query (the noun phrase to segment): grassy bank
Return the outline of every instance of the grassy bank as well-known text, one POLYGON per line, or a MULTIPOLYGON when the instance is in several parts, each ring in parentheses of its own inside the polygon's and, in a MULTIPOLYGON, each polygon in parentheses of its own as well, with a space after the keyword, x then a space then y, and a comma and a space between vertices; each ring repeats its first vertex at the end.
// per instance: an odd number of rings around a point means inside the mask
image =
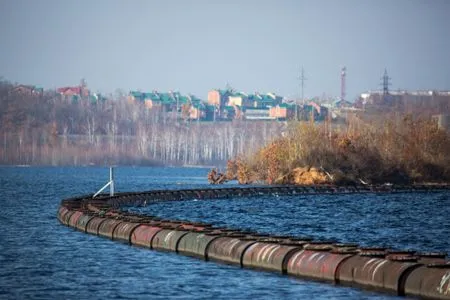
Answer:
POLYGON ((447 132, 440 130, 433 121, 416 119, 408 115, 403 117, 390 117, 376 124, 365 122, 357 117, 338 129, 327 123, 320 124, 295 122, 291 124, 284 135, 256 152, 229 161, 226 174, 228 179, 238 179, 240 183, 265 182, 271 184, 314 184, 329 183, 342 184, 365 183, 371 184, 380 183, 397 183, 402 184, 432 182, 450 182, 450 136, 447 132))

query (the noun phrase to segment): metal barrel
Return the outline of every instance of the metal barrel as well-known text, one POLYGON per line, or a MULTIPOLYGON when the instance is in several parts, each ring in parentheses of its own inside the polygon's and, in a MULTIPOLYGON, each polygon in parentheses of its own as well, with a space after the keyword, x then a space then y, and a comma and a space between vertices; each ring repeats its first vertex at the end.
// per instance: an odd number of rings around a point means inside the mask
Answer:
POLYGON ((68 226, 69 224, 70 219, 73 214, 75 214, 76 211, 72 210, 69 210, 68 212, 63 215, 62 219, 62 223, 68 226))
POLYGON ((83 216, 84 214, 83 212, 79 211, 75 211, 75 213, 71 215, 70 219, 68 221, 68 226, 75 228, 76 228, 77 223, 79 218, 83 216))
POLYGON ((167 228, 180 228, 183 223, 182 221, 172 220, 159 220, 160 224, 159 226, 167 228))
POLYGON ((63 222, 63 216, 70 210, 64 206, 61 205, 59 209, 58 208, 57 218, 62 224, 63 222))
POLYGON ((424 266, 421 266, 411 271, 411 272, 406 278, 404 284, 404 294, 408 296, 415 296, 424 298, 439 299, 450 299, 450 262, 445 264, 440 264, 424 266))
POLYGON ((438 299, 450 299, 450 263, 446 261, 446 253, 417 253, 407 250, 388 250, 383 247, 359 247, 355 244, 337 244, 333 241, 314 241, 308 238, 259 234, 253 231, 219 227, 215 228, 210 224, 176 220, 166 220, 112 209, 125 204, 132 204, 163 200, 180 200, 187 197, 203 198, 238 195, 242 196, 254 194, 289 193, 343 192, 374 191, 379 189, 373 187, 361 189, 354 187, 344 189, 315 187, 270 187, 266 188, 240 188, 216 190, 156 191, 141 193, 124 193, 116 197, 99 196, 101 199, 92 200, 90 195, 62 201, 57 213, 58 220, 64 224, 92 234, 100 235, 142 247, 173 251, 187 255, 246 267, 277 271, 289 275, 360 286, 404 295, 438 299))
POLYGON ((387 248, 385 247, 360 247, 359 250, 360 253, 377 253, 377 252, 381 253, 386 254, 387 248))
POLYGON ((336 243, 332 245, 334 249, 334 250, 341 251, 339 250, 348 251, 352 251, 355 250, 356 252, 359 246, 359 245, 355 243, 336 243))
POLYGON ((180 228, 188 230, 196 229, 197 230, 204 230, 209 229, 213 226, 211 224, 201 223, 195 223, 187 222, 189 223, 184 223, 180 225, 180 228))
POLYGON ((247 238, 228 236, 221 236, 211 242, 207 249, 207 256, 208 260, 220 261, 225 263, 238 265, 242 267, 242 257, 246 249, 252 244, 256 243, 256 239, 251 238, 247 238))
POLYGON ((296 240, 288 240, 290 241, 286 241, 279 244, 284 245, 298 247, 304 249, 304 247, 307 243, 306 241, 296 240))
POLYGON ((151 244, 153 249, 171 251, 176 252, 179 240, 185 235, 189 233, 189 231, 185 231, 172 229, 163 229, 156 234, 152 240, 152 244, 151 244))
POLYGON ((247 267, 254 268, 277 271, 283 274, 285 274, 287 270, 287 263, 293 254, 303 249, 300 247, 284 245, 278 243, 262 242, 256 242, 248 247, 245 251, 242 258, 242 263, 243 267, 247 267))
POLYGON ((124 222, 122 222, 116 226, 113 232, 112 239, 124 242, 128 244, 131 244, 131 235, 136 228, 141 225, 140 223, 124 222))
POLYGON ((189 256, 192 256, 207 260, 208 259, 207 254, 207 249, 209 244, 214 240, 221 236, 219 233, 203 232, 188 232, 187 234, 182 236, 179 241, 176 251, 179 253, 189 256))
POLYGON ((337 272, 336 281, 339 283, 357 285, 395 293, 401 296, 402 292, 401 283, 404 278, 412 269, 421 266, 417 262, 417 260, 411 257, 406 257, 403 259, 387 259, 374 256, 355 255, 342 262, 337 272))
POLYGON ((371 257, 385 258, 387 253, 386 252, 386 248, 384 247, 362 247, 357 250, 358 251, 360 256, 371 257))
MULTIPOLYGON (((258 241, 262 242, 277 243, 287 243, 291 241, 290 237, 282 236, 269 236, 265 237, 263 236, 259 236, 258 241)), ((258 235, 256 235, 250 234, 249 237, 258 237, 258 235)))
POLYGON ((241 235, 240 231, 234 229, 222 228, 208 228, 207 230, 211 232, 211 233, 215 233, 224 235, 233 236, 246 236, 242 234, 241 235))
POLYGON ((410 250, 387 250, 386 253, 386 258, 389 259, 401 259, 405 257, 415 257, 416 251, 410 250))
POLYGON ((79 217, 76 224, 76 228, 81 231, 84 232, 86 232, 86 227, 87 225, 95 216, 88 214, 83 214, 83 215, 79 217))
POLYGON ((447 253, 443 252, 424 252, 420 253, 417 253, 416 255, 418 259, 418 262, 424 264, 445 264, 446 262, 447 253))
POLYGON ((340 250, 340 252, 319 251, 309 250, 303 250, 295 253, 289 260, 287 266, 287 274, 301 277, 305 277, 327 281, 336 282, 336 274, 339 267, 342 262, 356 254, 356 251, 344 251, 340 250))
POLYGON ((311 243, 313 240, 313 238, 306 236, 301 236, 297 237, 291 237, 290 240, 293 241, 298 241, 302 242, 311 243))
POLYGON ((159 231, 164 230, 160 227, 143 224, 142 224, 136 228, 131 234, 130 239, 132 245, 133 245, 150 248, 152 247, 151 244, 154 237, 159 231))
POLYGON ((303 248, 306 250, 319 251, 330 251, 334 249, 334 242, 309 242, 305 244, 303 248))
POLYGON ((86 232, 91 234, 98 235, 99 226, 108 219, 103 217, 95 217, 89 221, 86 226, 86 232))
POLYGON ((107 219, 106 221, 102 222, 98 228, 98 235, 112 239, 113 237, 113 233, 115 229, 119 224, 123 222, 122 220, 112 219, 107 219))

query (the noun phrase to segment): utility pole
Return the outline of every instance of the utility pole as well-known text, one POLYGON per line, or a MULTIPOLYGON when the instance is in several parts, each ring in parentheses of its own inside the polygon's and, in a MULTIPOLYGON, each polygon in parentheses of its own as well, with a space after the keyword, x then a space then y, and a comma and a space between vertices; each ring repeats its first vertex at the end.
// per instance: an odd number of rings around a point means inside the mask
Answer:
MULTIPOLYGON (((301 69, 301 74, 299 78, 301 82, 301 101, 303 105, 304 103, 304 82, 308 79, 305 77, 303 65, 301 69)), ((296 117, 298 121, 299 119, 299 113, 298 108, 298 104, 297 102, 296 109, 296 117)))

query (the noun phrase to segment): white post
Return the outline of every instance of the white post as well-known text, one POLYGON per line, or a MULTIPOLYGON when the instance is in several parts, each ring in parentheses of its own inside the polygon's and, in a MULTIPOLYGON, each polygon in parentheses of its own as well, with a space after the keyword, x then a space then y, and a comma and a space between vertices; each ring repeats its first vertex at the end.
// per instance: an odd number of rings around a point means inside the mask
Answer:
POLYGON ((105 189, 109 186, 110 188, 110 196, 114 196, 114 176, 113 167, 110 167, 110 178, 109 182, 105 184, 102 188, 93 195, 92 198, 94 198, 98 195, 105 189))
POLYGON ((110 196, 114 196, 114 168, 112 167, 110 167, 110 196))

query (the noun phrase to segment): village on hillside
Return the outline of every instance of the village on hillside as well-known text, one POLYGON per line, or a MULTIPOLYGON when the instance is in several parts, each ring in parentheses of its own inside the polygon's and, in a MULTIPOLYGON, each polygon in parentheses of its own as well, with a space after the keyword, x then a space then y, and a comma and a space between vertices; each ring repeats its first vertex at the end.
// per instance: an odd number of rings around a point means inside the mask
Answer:
POLYGON ((362 132, 363 128, 383 128, 404 119, 432 121, 441 129, 450 130, 450 91, 423 90, 415 91, 389 89, 390 81, 385 73, 383 89, 363 92, 351 102, 346 100, 345 85, 345 71, 341 74, 341 95, 337 97, 284 97, 275 93, 248 93, 236 90, 227 85, 224 89, 211 89, 202 97, 177 91, 116 91, 114 95, 94 92, 83 79, 76 85, 47 89, 37 86, 0 81, 0 127, 3 133, 3 147, 0 151, 0 162, 19 164, 48 164, 52 165, 71 164, 75 165, 100 164, 105 159, 126 164, 224 164, 229 158, 251 152, 277 138, 285 136, 294 127, 302 124, 288 124, 289 121, 304 121, 338 131, 362 132))
MULTIPOLYGON (((424 111, 438 121, 441 127, 446 128, 450 127, 450 120, 446 112, 450 112, 450 91, 421 90, 417 91, 397 90, 380 90, 363 92, 353 103, 344 99, 344 94, 334 99, 289 99, 271 92, 263 94, 258 92, 252 93, 239 92, 230 87, 223 89, 212 89, 207 94, 206 100, 191 94, 183 94, 178 91, 172 91, 162 92, 154 90, 150 92, 145 92, 133 90, 128 92, 126 99, 128 103, 140 106, 161 115, 170 115, 180 120, 201 122, 243 120, 271 120, 286 121, 290 120, 339 121, 345 120, 349 113, 378 111, 382 109, 396 110, 402 113, 420 113, 424 111)), ((101 103, 112 100, 112 96, 107 97, 99 93, 94 93, 88 88, 84 78, 79 85, 56 88, 56 93, 63 102, 70 103, 88 102, 92 104, 101 103)), ((41 87, 30 85, 17 85, 13 91, 30 95, 43 95, 46 91, 41 87)))

